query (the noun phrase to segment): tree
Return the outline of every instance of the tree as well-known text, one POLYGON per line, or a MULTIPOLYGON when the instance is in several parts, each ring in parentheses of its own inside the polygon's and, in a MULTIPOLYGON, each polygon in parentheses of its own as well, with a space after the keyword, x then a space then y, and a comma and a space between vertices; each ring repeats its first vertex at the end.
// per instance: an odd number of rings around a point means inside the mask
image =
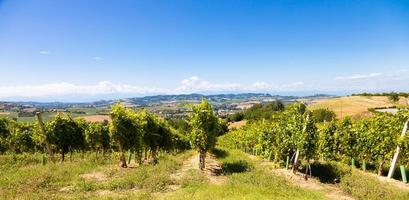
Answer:
POLYGON ((395 103, 399 101, 400 97, 399 99, 399 94, 394 92, 390 92, 392 93, 389 93, 388 98, 389 100, 395 103))
POLYGON ((277 112, 280 112, 284 110, 284 105, 281 101, 277 100, 275 101, 264 104, 261 104, 261 103, 253 105, 252 107, 244 111, 244 118, 248 120, 268 119, 270 119, 273 114, 277 112))
POLYGON ((192 130, 190 136, 191 145, 199 151, 199 167, 202 171, 205 167, 205 159, 207 151, 211 150, 215 146, 216 142, 216 137, 220 132, 220 128, 219 121, 218 117, 214 115, 212 107, 207 100, 202 100, 201 103, 192 107, 193 111, 192 115, 191 115, 189 120, 192 130))

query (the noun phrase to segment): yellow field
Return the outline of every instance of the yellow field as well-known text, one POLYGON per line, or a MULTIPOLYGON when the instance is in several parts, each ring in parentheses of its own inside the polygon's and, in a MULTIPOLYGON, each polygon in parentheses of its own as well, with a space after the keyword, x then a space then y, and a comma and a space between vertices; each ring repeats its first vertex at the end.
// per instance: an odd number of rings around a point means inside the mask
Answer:
POLYGON ((243 121, 234 122, 229 124, 229 126, 228 126, 230 130, 233 129, 238 129, 247 124, 247 121, 245 120, 241 120, 243 121))
POLYGON ((77 118, 82 118, 86 120, 88 122, 104 122, 104 120, 111 121, 111 120, 110 116, 106 115, 92 115, 88 116, 82 116, 77 118))
POLYGON ((309 103, 308 108, 312 110, 320 108, 327 108, 334 111, 338 118, 342 118, 346 116, 350 116, 359 118, 365 116, 370 116, 370 111, 369 113, 368 108, 382 107, 399 106, 408 106, 408 99, 400 96, 400 101, 397 103, 393 103, 387 99, 389 97, 381 96, 366 97, 364 96, 350 96, 348 97, 342 97, 329 99, 325 99, 315 100, 309 103))
POLYGON ((8 112, 0 112, 0 116, 7 116, 11 114, 8 112))

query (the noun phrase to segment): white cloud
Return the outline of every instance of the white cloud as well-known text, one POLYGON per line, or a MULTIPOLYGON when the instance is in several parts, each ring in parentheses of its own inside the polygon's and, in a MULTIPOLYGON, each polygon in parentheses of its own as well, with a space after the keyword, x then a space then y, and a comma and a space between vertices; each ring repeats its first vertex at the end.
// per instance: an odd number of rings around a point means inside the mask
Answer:
POLYGON ((181 81, 181 86, 177 87, 175 90, 176 93, 180 93, 199 92, 212 92, 231 91, 235 91, 240 89, 240 85, 239 84, 231 83, 217 84, 211 83, 208 81, 204 81, 200 79, 200 78, 196 76, 192 76, 191 78, 185 79, 181 81))
POLYGON ((251 85, 253 89, 258 90, 264 90, 269 88, 271 86, 265 82, 259 81, 251 85))
POLYGON ((10 86, 0 86, 0 98, 19 97, 42 97, 53 96, 76 95, 99 95, 120 93, 129 94, 142 94, 149 93, 164 92, 160 89, 156 88, 145 87, 141 87, 123 84, 115 84, 108 81, 102 81, 97 84, 93 85, 77 85, 63 82, 63 83, 36 85, 10 86))
POLYGON ((41 51, 38 53, 43 54, 50 54, 50 52, 46 51, 41 51))
POLYGON ((58 83, 35 85, 5 86, 0 86, 0 98, 39 98, 56 97, 73 96, 71 95, 84 96, 110 95, 121 94, 136 95, 159 94, 175 94, 201 92, 203 93, 216 92, 234 92, 257 91, 287 91, 285 90, 294 91, 305 84, 302 82, 298 82, 281 85, 274 85, 259 81, 250 85, 242 85, 235 83, 213 83, 203 80, 196 76, 192 76, 192 77, 185 79, 180 82, 180 86, 173 88, 144 87, 140 86, 124 84, 117 84, 107 81, 102 81, 96 84, 86 85, 81 85, 64 82, 58 83))
POLYGON ((99 60, 103 58, 102 57, 96 56, 92 58, 95 60, 99 60))
POLYGON ((378 73, 359 74, 347 76, 339 76, 334 78, 335 81, 325 83, 317 84, 315 88, 320 90, 343 91, 373 92, 392 91, 392 90, 397 91, 408 92, 409 86, 409 70, 402 69, 400 70, 391 70, 386 72, 378 73))
POLYGON ((346 80, 361 79, 365 79, 377 77, 383 75, 380 73, 372 73, 368 74, 358 74, 347 76, 339 76, 334 78, 334 80, 346 80))

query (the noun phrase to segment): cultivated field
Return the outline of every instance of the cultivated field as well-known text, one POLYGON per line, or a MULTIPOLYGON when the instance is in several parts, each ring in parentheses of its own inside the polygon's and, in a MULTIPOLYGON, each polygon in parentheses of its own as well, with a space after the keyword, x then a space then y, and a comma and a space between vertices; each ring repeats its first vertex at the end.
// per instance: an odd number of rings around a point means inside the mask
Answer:
POLYGON ((102 122, 106 121, 110 122, 111 120, 110 116, 108 115, 91 115, 87 116, 82 116, 77 118, 82 118, 88 122, 102 122))
POLYGON ((398 103, 392 103, 387 97, 383 96, 374 96, 370 97, 364 96, 348 96, 344 97, 334 98, 328 99, 324 99, 314 100, 310 102, 308 107, 312 110, 320 108, 327 108, 334 111, 338 118, 342 118, 346 116, 359 117, 366 116, 370 116, 369 108, 387 107, 396 106, 407 106, 408 100, 409 99, 401 97, 398 103))

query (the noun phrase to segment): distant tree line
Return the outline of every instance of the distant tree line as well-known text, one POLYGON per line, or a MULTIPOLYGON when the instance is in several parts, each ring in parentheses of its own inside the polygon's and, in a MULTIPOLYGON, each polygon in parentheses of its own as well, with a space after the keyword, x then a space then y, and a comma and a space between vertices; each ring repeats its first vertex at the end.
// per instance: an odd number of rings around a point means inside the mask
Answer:
MULTIPOLYGON (((285 110, 285 105, 279 100, 263 104, 255 104, 250 108, 246 110, 227 116, 227 122, 235 122, 243 120, 259 120, 261 119, 270 120, 274 114, 279 113, 285 110)), ((320 109, 312 110, 312 117, 314 117, 315 121, 319 122, 330 121, 334 120, 336 117, 336 113, 331 110, 324 108, 320 109)), ((304 111, 306 110, 306 106, 304 104, 300 104, 300 108, 304 111)))
POLYGON ((352 94, 352 96, 387 96, 389 100, 395 102, 399 101, 400 97, 405 97, 405 98, 409 97, 409 93, 401 92, 386 92, 382 93, 362 93, 352 94))

